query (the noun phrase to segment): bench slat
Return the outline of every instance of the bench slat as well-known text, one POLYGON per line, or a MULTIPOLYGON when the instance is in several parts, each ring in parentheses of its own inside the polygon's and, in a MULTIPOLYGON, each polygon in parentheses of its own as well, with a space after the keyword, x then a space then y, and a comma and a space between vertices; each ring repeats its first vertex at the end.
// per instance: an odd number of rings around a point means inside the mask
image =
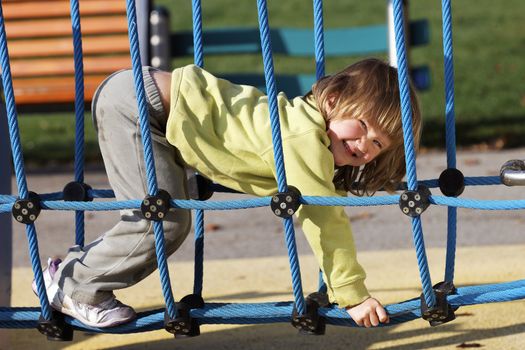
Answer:
MULTIPOLYGON (((32 104, 47 104, 50 100, 54 103, 69 103, 75 100, 75 86, 74 77, 49 77, 47 78, 17 79, 13 80, 14 91, 16 103, 21 105, 32 104)), ((104 80, 107 75, 93 75, 89 76, 85 76, 85 101, 91 101, 94 93, 99 84, 104 80)))
MULTIPOLYGON (((8 40, 26 38, 38 38, 58 36, 71 36, 71 21, 68 19, 47 19, 45 20, 30 20, 12 21, 5 24, 8 40)), ((96 34, 127 33, 127 19, 123 16, 112 16, 102 17, 90 17, 82 18, 81 24, 83 35, 96 34)))
MULTIPOLYGON (((74 63, 72 58, 55 58, 51 59, 46 59, 12 60, 11 65, 12 74, 14 78, 42 76, 53 76, 74 75, 74 63)), ((85 74, 108 74, 120 69, 131 67, 131 60, 128 54, 120 56, 110 56, 84 57, 84 70, 85 74)))
MULTIPOLYGON (((41 39, 19 40, 13 40, 8 42, 9 55, 12 60, 19 58, 40 57, 69 56, 73 56, 73 43, 71 38, 55 38, 53 39, 41 39)), ((82 41, 82 46, 84 55, 90 55, 114 53, 129 53, 129 40, 127 34, 116 34, 118 35, 100 36, 92 36, 84 37, 82 41)))
MULTIPOLYGON (((70 0, 64 1, 55 1, 51 3, 47 1, 9 2, 2 5, 4 16, 7 20, 40 18, 61 17, 70 17, 70 0)), ((126 10, 125 1, 97 0, 95 1, 81 1, 79 5, 81 16, 90 15, 126 14, 126 10)))

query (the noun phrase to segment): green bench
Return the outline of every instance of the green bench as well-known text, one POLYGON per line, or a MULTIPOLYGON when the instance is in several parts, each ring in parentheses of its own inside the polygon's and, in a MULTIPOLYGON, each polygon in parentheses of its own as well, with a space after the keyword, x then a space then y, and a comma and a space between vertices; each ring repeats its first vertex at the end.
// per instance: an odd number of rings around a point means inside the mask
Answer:
MULTIPOLYGON (((325 54, 327 58, 332 57, 383 54, 388 52, 388 29, 386 24, 361 27, 329 29, 325 29, 324 37, 325 43, 325 54)), ((203 30, 204 55, 245 54, 257 54, 261 52, 259 28, 224 28, 203 30)), ((314 57, 314 44, 313 30, 309 29, 283 28, 275 28, 270 31, 273 53, 293 57, 314 57)), ((288 75, 276 75, 277 87, 279 91, 284 91, 290 96, 296 96, 308 92, 316 79, 314 71, 312 74, 288 75)), ((193 35, 191 31, 172 33, 170 37, 171 53, 172 57, 192 56, 194 51, 193 44, 193 35)), ((410 21, 408 28, 410 48, 429 44, 429 26, 426 20, 410 21)), ((264 75, 258 72, 233 74, 222 74, 213 72, 236 83, 252 85, 264 90, 265 86, 264 75)), ((418 89, 425 90, 430 86, 430 76, 428 66, 411 67, 411 78, 418 89)))

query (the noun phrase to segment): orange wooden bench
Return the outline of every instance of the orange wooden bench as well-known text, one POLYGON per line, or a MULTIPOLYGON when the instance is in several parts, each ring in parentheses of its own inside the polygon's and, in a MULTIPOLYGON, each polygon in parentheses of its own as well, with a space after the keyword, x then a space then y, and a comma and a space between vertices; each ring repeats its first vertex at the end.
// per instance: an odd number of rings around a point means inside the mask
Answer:
MULTIPOLYGON (((2 4, 12 73, 15 98, 18 108, 29 110, 41 110, 44 105, 64 105, 69 107, 74 103, 75 91, 72 30, 70 15, 70 0, 3 0, 2 4)), ((84 59, 85 102, 89 104, 96 88, 107 75, 119 69, 131 67, 127 29, 126 0, 80 0, 79 4, 81 17, 82 42, 84 59)), ((139 37, 144 36, 144 42, 148 43, 141 53, 143 63, 149 64, 149 29, 150 0, 137 0, 137 17, 140 32, 139 37)))

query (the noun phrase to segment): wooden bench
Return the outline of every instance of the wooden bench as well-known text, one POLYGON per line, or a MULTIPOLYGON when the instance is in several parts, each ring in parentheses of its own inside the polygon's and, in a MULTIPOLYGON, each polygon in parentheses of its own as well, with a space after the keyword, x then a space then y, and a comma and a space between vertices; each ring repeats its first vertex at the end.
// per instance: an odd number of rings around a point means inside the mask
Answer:
MULTIPOLYGON (((2 2, 15 97, 19 110, 55 110, 59 106, 70 108, 74 101, 75 91, 72 28, 70 16, 70 0, 3 0, 2 2)), ((107 75, 119 69, 131 67, 127 29, 126 0, 81 0, 80 5, 82 41, 84 60, 85 100, 89 104, 96 88, 107 75)), ((150 0, 137 0, 137 9, 139 29, 144 28, 139 36, 145 36, 147 42, 149 16, 139 16, 139 13, 149 13, 150 0)), ((141 56, 143 62, 148 63, 149 49, 142 49, 141 56)))

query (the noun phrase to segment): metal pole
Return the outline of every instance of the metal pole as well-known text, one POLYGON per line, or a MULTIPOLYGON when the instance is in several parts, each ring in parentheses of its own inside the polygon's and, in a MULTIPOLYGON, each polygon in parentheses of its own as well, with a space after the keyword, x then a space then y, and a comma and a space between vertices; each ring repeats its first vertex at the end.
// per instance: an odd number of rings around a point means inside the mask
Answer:
MULTIPOLYGON (((11 296, 12 257, 12 218, 10 213, 0 213, 0 306, 10 306, 11 296)), ((12 172, 11 159, 11 153, 7 123, 7 119, 5 105, 0 102, 0 195, 11 195, 11 176, 12 172)), ((0 87, 0 95, 4 94, 0 87)))
MULTIPOLYGON (((392 66, 397 68, 397 58, 395 38, 394 22, 393 11, 393 0, 387 0, 387 15, 388 37, 388 50, 389 64, 392 66)), ((405 41, 408 48, 410 46, 409 39, 410 35, 408 30, 409 26, 408 7, 408 0, 404 0, 403 3, 403 12, 405 31, 406 36, 405 41)), ((407 52, 408 55, 408 49, 407 52)))
POLYGON ((135 0, 136 11, 137 19, 137 24, 139 36, 139 44, 141 60, 141 64, 144 66, 150 65, 150 45, 149 41, 150 35, 150 26, 149 22, 150 20, 151 0, 135 0))
POLYGON ((170 69, 171 64, 170 59, 171 59, 170 44, 170 26, 169 13, 167 9, 157 5, 151 12, 150 17, 150 31, 151 35, 150 40, 150 66, 166 71, 170 69))

